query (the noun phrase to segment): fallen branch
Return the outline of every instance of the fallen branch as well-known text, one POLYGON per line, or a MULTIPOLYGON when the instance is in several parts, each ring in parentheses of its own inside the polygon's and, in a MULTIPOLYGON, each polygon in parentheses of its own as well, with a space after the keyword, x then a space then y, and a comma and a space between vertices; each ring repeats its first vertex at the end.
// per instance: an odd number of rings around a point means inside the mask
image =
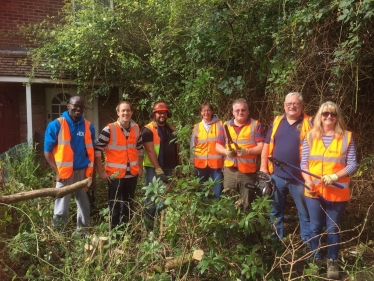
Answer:
POLYGON ((191 261, 192 261, 192 259, 196 260, 201 261, 204 253, 202 250, 195 250, 191 256, 191 254, 180 257, 175 258, 165 263, 165 267, 164 265, 165 270, 170 270, 174 268, 177 268, 191 261))
POLYGON ((10 204, 36 198, 46 197, 61 198, 68 194, 72 193, 83 188, 90 186, 92 182, 92 178, 87 178, 87 179, 77 182, 71 185, 58 188, 47 188, 13 194, 12 195, 0 196, 0 203, 10 204))

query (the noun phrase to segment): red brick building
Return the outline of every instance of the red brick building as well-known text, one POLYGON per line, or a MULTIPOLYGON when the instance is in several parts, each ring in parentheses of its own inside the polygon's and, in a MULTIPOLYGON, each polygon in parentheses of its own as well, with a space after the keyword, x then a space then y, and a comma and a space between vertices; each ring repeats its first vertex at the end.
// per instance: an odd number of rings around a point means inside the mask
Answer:
MULTIPOLYGON (((69 97, 77 94, 76 86, 73 80, 62 77, 57 80, 51 79, 48 71, 39 71, 30 79, 31 64, 27 61, 27 41, 18 30, 21 25, 40 22, 48 17, 59 17, 59 12, 64 5, 64 0, 47 0, 31 1, 19 0, 5 1, 1 0, 0 7, 0 154, 17 144, 29 141, 39 144, 38 149, 42 150, 45 128, 48 123, 59 116, 62 111, 66 110, 66 102, 69 97)), ((85 117, 94 124, 98 135, 99 131, 109 122, 116 118, 114 109, 119 99, 119 95, 115 94, 107 98, 103 98, 86 104, 85 117)), ((84 97, 87 102, 90 97, 84 97)))

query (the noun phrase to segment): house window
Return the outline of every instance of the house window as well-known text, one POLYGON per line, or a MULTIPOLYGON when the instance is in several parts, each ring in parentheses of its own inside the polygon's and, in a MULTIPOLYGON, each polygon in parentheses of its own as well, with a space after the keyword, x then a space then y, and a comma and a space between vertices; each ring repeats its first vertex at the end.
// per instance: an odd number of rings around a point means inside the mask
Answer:
POLYGON ((51 106, 51 110, 52 120, 53 120, 60 117, 63 112, 66 111, 67 106, 68 102, 72 95, 64 93, 58 93, 52 100, 51 106))

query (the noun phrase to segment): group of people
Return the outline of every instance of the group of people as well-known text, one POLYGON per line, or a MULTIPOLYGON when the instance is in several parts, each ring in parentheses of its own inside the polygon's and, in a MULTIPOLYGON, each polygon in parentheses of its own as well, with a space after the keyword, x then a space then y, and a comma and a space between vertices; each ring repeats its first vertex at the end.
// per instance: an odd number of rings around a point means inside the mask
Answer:
MULTIPOLYGON (((271 213, 271 221, 274 226, 276 236, 279 241, 283 239, 283 223, 287 194, 290 193, 297 207, 300 223, 301 239, 309 246, 316 264, 320 266, 322 257, 320 250, 323 227, 327 232, 327 278, 339 279, 338 255, 340 239, 339 226, 344 211, 350 198, 349 178, 357 169, 355 148, 351 132, 347 131, 339 108, 335 103, 326 102, 321 105, 316 115, 312 118, 303 113, 303 97, 296 91, 285 96, 284 106, 285 114, 276 117, 270 125, 266 137, 262 124, 257 120, 250 117, 247 101, 241 98, 234 101, 232 107, 233 119, 223 123, 214 112, 212 104, 208 102, 202 104, 200 110, 202 121, 194 125, 191 136, 191 161, 202 184, 210 178, 215 182, 213 189, 214 196, 219 200, 223 188, 237 191, 241 197, 244 208, 248 208, 256 196, 255 191, 247 186, 256 184, 258 167, 257 160, 261 154, 260 171, 271 175, 275 187, 271 213), (279 167, 268 160, 270 156, 291 165, 279 167), (293 165, 301 169, 292 169, 293 165)), ((45 135, 45 158, 56 174, 56 189, 93 176, 95 166, 100 178, 108 183, 108 197, 111 228, 115 227, 129 221, 138 177, 145 173, 146 186, 150 184, 155 177, 165 182, 179 163, 178 146, 175 140, 175 128, 166 121, 172 116, 170 108, 166 102, 156 102, 150 113, 151 122, 142 128, 131 119, 133 112, 132 105, 125 101, 120 102, 116 109, 118 119, 104 127, 96 141, 94 126, 83 117, 84 102, 81 97, 75 96, 69 99, 66 112, 48 125, 45 135), (105 153, 105 164, 103 169, 102 157, 105 153)), ((74 193, 78 208, 77 217, 77 234, 87 230, 90 215, 88 198, 83 189, 74 193)), ((57 229, 63 229, 68 219, 70 195, 55 200, 53 224, 57 229)), ((146 198, 146 214, 147 218, 154 218, 157 207, 149 203, 152 199, 146 198)))
POLYGON ((300 93, 292 92, 285 96, 283 115, 276 116, 269 126, 266 137, 261 123, 249 116, 248 103, 243 99, 238 99, 233 102, 232 111, 233 118, 224 123, 214 114, 212 105, 208 103, 202 104, 200 112, 202 121, 194 126, 191 138, 192 160, 202 184, 210 177, 216 181, 213 192, 218 199, 222 188, 235 190, 241 195, 244 208, 248 207, 255 197, 255 190, 247 188, 256 182, 257 158, 261 155, 260 171, 270 175, 275 188, 271 206, 271 220, 278 241, 284 238, 283 227, 284 215, 288 193, 292 196, 298 211, 301 238, 304 242, 305 248, 311 251, 311 259, 316 265, 312 273, 317 274, 322 265, 321 244, 323 229, 327 231, 327 278, 339 279, 338 255, 340 240, 339 227, 341 219, 350 197, 349 179, 357 169, 355 147, 351 132, 347 131, 339 107, 334 103, 329 101, 322 104, 313 118, 303 113, 303 98, 300 93), (272 158, 280 160, 288 165, 277 166, 268 160, 272 158))

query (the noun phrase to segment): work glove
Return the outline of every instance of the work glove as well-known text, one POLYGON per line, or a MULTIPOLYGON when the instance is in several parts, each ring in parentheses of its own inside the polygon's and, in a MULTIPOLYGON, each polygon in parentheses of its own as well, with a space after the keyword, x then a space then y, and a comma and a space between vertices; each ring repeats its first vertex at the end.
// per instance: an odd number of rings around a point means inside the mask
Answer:
POLYGON ((308 187, 306 191, 307 193, 314 197, 317 196, 317 193, 315 189, 315 184, 312 182, 305 182, 305 185, 308 187))
POLYGON ((329 175, 325 175, 320 179, 325 183, 323 184, 329 185, 333 183, 338 180, 338 176, 336 174, 333 174, 329 175))
POLYGON ((157 177, 163 182, 165 182, 163 183, 167 185, 169 184, 169 180, 168 179, 164 173, 164 171, 160 168, 156 168, 155 171, 157 177))
POLYGON ((242 148, 238 148, 236 152, 238 156, 245 156, 249 155, 249 149, 242 148))
POLYGON ((228 155, 226 156, 232 158, 236 156, 236 152, 237 151, 233 150, 226 149, 226 150, 225 154, 228 155))

